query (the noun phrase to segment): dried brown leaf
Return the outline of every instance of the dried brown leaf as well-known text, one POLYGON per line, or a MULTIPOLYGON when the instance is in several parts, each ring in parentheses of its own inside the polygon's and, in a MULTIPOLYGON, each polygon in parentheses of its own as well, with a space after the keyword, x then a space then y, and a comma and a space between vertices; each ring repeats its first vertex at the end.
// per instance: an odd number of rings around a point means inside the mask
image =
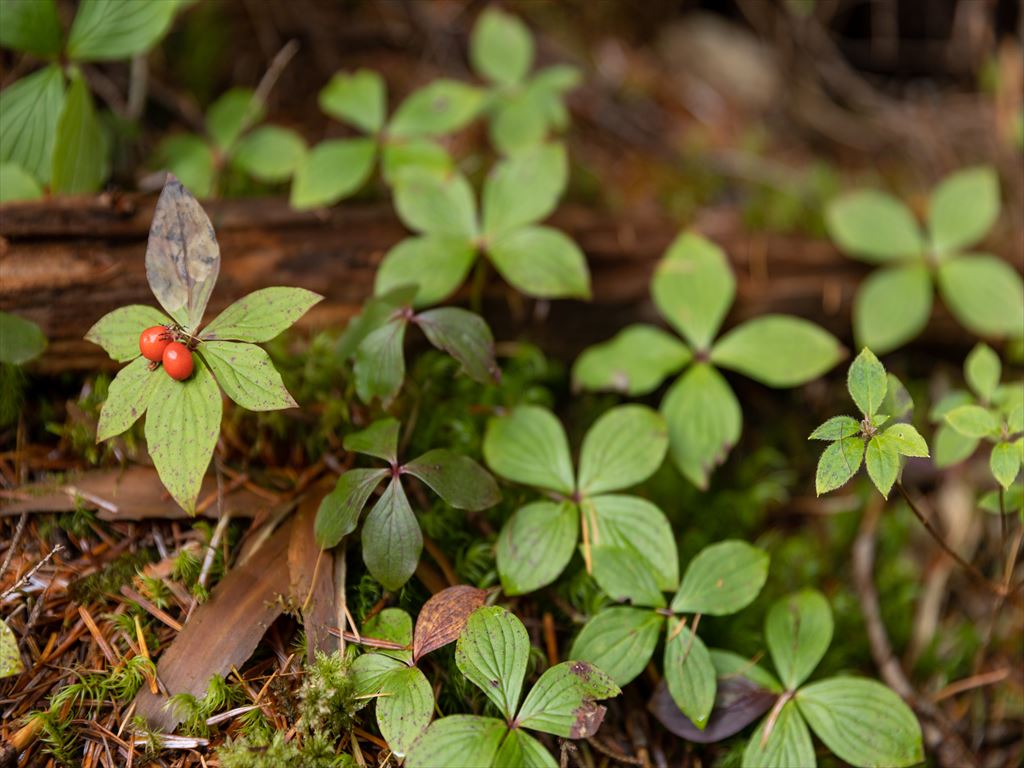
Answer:
POLYGON ((485 603, 486 591, 467 585, 456 585, 442 590, 430 598, 423 606, 419 614, 415 628, 413 646, 414 663, 428 653, 456 640, 461 632, 470 614, 485 603))

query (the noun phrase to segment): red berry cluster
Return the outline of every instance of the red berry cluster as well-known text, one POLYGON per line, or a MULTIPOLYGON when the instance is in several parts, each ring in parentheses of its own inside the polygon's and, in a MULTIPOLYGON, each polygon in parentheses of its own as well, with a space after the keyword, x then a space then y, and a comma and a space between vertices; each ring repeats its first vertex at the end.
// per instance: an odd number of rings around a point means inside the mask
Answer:
POLYGON ((190 377, 194 368, 194 364, 191 351, 185 344, 174 340, 174 336, 169 328, 165 326, 153 326, 143 331, 140 337, 139 344, 141 355, 154 363, 162 363, 164 369, 170 377, 181 382, 190 377))

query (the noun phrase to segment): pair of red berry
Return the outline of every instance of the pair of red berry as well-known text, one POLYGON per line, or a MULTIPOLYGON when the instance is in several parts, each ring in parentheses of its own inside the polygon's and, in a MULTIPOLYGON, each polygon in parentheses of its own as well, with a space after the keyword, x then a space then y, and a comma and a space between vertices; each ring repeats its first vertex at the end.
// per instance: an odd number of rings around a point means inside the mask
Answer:
POLYGON ((143 357, 156 363, 162 363, 164 369, 171 378, 180 381, 187 379, 193 372, 194 364, 191 351, 186 345, 173 340, 172 334, 166 326, 153 326, 142 332, 139 343, 140 351, 143 357))

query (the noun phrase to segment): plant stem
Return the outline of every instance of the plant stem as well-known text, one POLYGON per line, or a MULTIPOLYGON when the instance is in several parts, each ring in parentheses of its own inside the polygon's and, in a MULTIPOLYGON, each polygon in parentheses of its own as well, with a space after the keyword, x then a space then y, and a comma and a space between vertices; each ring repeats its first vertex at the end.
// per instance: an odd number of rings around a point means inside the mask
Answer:
POLYGON ((1004 489, 1000 483, 998 491, 1000 526, 1000 551, 1005 563, 1009 562, 1009 555, 1006 550, 1007 538, 1007 530, 1004 489))

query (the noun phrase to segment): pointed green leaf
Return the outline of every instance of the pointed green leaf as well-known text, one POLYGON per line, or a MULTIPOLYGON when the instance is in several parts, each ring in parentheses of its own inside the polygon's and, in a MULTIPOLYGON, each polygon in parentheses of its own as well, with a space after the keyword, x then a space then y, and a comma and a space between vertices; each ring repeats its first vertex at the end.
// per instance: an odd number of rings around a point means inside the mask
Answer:
POLYGON ((20 674, 24 669, 24 665, 20 655, 17 639, 7 623, 0 618, 0 679, 20 674))
POLYGON ((1024 282, 1015 268, 1006 262, 993 256, 977 255, 953 258, 939 266, 938 283, 944 301, 952 313, 963 326, 976 335, 1018 338, 1024 335, 1024 282))
POLYGON ((558 763, 543 745, 539 741, 522 730, 514 729, 508 731, 493 762, 492 766, 506 766, 518 768, 558 768, 558 763))
POLYGON ((676 613, 697 613, 711 615, 726 615, 737 612, 751 603, 760 592, 767 578, 769 562, 769 555, 762 550, 738 540, 730 540, 708 546, 701 550, 688 565, 681 585, 671 604, 671 610, 676 613))
POLYGON ((129 305, 115 310, 107 314, 91 327, 84 337, 87 341, 100 345, 114 361, 123 362, 139 357, 140 353, 139 343, 142 332, 152 326, 169 324, 171 320, 157 309, 143 305, 129 305))
POLYGON ((837 416, 830 419, 821 425, 812 432, 808 439, 824 440, 829 441, 836 441, 859 434, 861 427, 860 422, 853 418, 848 416, 837 416))
POLYGON ((606 544, 590 545, 590 550, 594 579, 605 593, 614 600, 623 601, 628 600, 638 606, 661 608, 665 606, 666 601, 657 584, 646 560, 636 557, 631 550, 606 544))
POLYGON ((471 242, 464 237, 443 235, 426 235, 406 238, 390 249, 379 266, 375 278, 375 293, 383 294, 400 286, 414 284, 418 287, 414 307, 432 306, 450 297, 464 282, 477 257, 477 251, 471 242))
POLYGON ((575 360, 572 377, 574 389, 609 390, 632 396, 649 394, 669 375, 678 371, 693 358, 689 349, 675 337, 656 327, 647 325, 632 325, 621 331, 609 341, 589 347, 575 360))
POLYGON ((880 407, 881 412, 894 419, 900 419, 912 414, 914 407, 914 402, 908 390, 898 378, 890 372, 887 376, 887 388, 886 395, 880 407))
POLYGON ((514 409, 506 415, 489 420, 483 444, 483 453, 490 470, 511 481, 557 491, 566 494, 572 494, 575 486, 573 469, 566 435, 557 418, 549 411, 539 406, 525 405, 514 409))
POLYGON ((382 686, 376 707, 376 718, 381 734, 396 757, 404 756, 430 723, 434 708, 434 696, 432 687, 422 672, 414 666, 396 670, 387 676, 382 686))
POLYGON ((573 240, 559 230, 541 226, 527 226, 506 233, 489 244, 487 254, 498 271, 506 281, 525 294, 539 298, 590 298, 590 275, 585 256, 573 240))
POLYGON ((868 443, 865 451, 867 472, 872 481, 883 497, 887 498, 899 474, 901 465, 900 458, 900 448, 907 443, 887 433, 875 435, 868 443))
POLYGON ((505 155, 511 155, 542 143, 548 134, 548 118, 546 113, 544 96, 532 87, 530 83, 525 88, 496 95, 490 111, 489 135, 491 143, 496 150, 505 155))
POLYGON ((436 79, 428 85, 414 92, 399 105, 387 127, 387 133, 393 137, 435 137, 458 131, 472 121, 485 105, 484 93, 481 89, 456 81, 444 79, 436 79))
POLYGON ((984 343, 979 343, 971 351, 965 361, 964 371, 967 382, 975 394, 984 402, 989 402, 995 393, 1000 381, 1002 373, 1001 362, 997 353, 984 343))
POLYGON ((884 433, 885 437, 901 455, 911 457, 929 457, 929 451, 926 441, 911 424, 899 423, 888 428, 884 433))
POLYGON ((830 235, 839 248, 851 256, 870 262, 878 263, 902 259, 912 259, 922 254, 923 246, 918 225, 911 211, 899 200, 889 194, 871 190, 864 190, 845 195, 832 202, 826 210, 826 224, 830 235))
POLYGON ((645 563, 645 567, 651 574, 659 590, 671 591, 677 588, 679 579, 678 564, 679 559, 673 530, 664 513, 652 503, 636 496, 608 494, 585 499, 582 504, 590 529, 589 536, 595 545, 608 545, 629 550, 634 558, 645 563))
POLYGON ((380 74, 372 70, 360 69, 353 73, 337 72, 319 93, 318 100, 321 110, 332 117, 356 127, 369 134, 375 134, 383 128, 386 116, 387 101, 386 86, 380 74))
POLYGON ((165 138, 158 145, 153 162, 156 168, 170 172, 178 178, 184 186, 199 198, 205 198, 211 194, 216 173, 216 160, 213 148, 201 137, 189 134, 177 134, 165 138))
POLYGON ((398 443, 400 430, 400 423, 394 418, 384 418, 376 421, 363 430, 347 435, 343 441, 343 447, 348 451, 376 457, 393 464, 397 462, 398 443))
POLYGON ((787 690, 794 690, 813 672, 829 647, 833 632, 833 621, 831 609, 825 597, 819 592, 808 589, 790 595, 774 603, 767 615, 765 623, 765 637, 771 656, 780 679, 787 690))
POLYGON ((774 721, 766 717, 752 735, 743 754, 742 768, 814 768, 817 764, 814 750, 809 731, 794 701, 788 701, 782 708, 774 721))
POLYGON ((703 641, 678 619, 674 617, 668 620, 668 631, 665 648, 664 663, 665 680, 673 700, 679 708, 693 723, 698 729, 703 730, 707 724, 714 703, 717 686, 715 670, 703 641))
POLYGON ((487 238, 494 239, 513 230, 546 218, 556 207, 558 200, 566 186, 568 174, 568 162, 564 146, 556 143, 538 145, 520 152, 496 164, 485 181, 482 197, 483 232, 487 238))
POLYGON ((34 200, 42 198, 44 194, 43 190, 38 181, 27 171, 16 163, 0 162, 0 203, 34 200))
POLYGON ((262 119, 265 114, 265 106, 252 89, 246 88, 232 88, 226 92, 211 105, 207 113, 207 131, 216 146, 223 152, 230 152, 238 139, 247 129, 262 119))
POLYGON ((850 395, 862 413, 867 416, 874 416, 886 396, 888 384, 885 368, 870 349, 864 348, 851 365, 848 372, 847 384, 850 395))
POLYGON ((305 157, 306 145, 302 137, 294 130, 272 125, 258 127, 240 139, 232 152, 232 161, 235 166, 254 178, 267 183, 278 183, 290 179, 305 157))
POLYGON ((987 165, 962 170, 946 177, 931 195, 928 214, 928 225, 932 246, 938 253, 948 253, 973 245, 989 231, 998 217, 1000 205, 999 181, 995 169, 987 165))
POLYGON ((388 471, 384 469, 351 469, 341 475, 334 489, 321 500, 315 520, 314 533, 317 544, 324 549, 334 548, 342 538, 355 530, 360 514, 373 491, 387 475, 388 471))
POLYGON ((67 54, 72 60, 89 61, 126 59, 150 49, 167 33, 178 6, 173 2, 137 2, 133 0, 81 0, 72 24, 67 45, 67 54))
POLYGON ((407 322, 404 318, 395 318, 369 334, 356 349, 354 369, 357 394, 363 402, 369 404, 376 398, 380 399, 383 406, 387 407, 400 391, 405 373, 404 349, 403 345, 407 322))
POLYGON ((393 479, 365 519, 362 532, 363 557, 370 574, 388 590, 393 591, 404 585, 412 575, 419 561, 422 548, 422 532, 398 479, 393 479))
POLYGON ((843 348, 833 336, 809 321, 785 315, 765 315, 741 324, 728 332, 715 344, 711 352, 711 361, 716 365, 742 373, 766 385, 780 388, 798 386, 818 377, 833 367, 843 357, 843 348))
POLYGON ((433 449, 404 465, 403 471, 422 480, 449 505, 458 509, 477 511, 494 506, 502 497, 492 476, 471 458, 447 449, 433 449))
POLYGON ((100 125, 91 96, 83 76, 75 69, 70 76, 70 82, 57 126, 53 148, 53 161, 51 179, 51 189, 54 193, 72 195, 87 194, 97 191, 108 174, 107 140, 100 125))
MULTIPOLYGON (((413 623, 409 614, 403 610, 396 608, 386 608, 364 623, 361 634, 371 638, 388 641, 408 648, 412 644, 413 632, 413 623)), ((390 657, 405 664, 409 664, 412 660, 412 654, 411 650, 380 649, 373 652, 390 657)))
POLYGON ((567 502, 559 504, 549 501, 538 501, 518 509, 505 524, 498 538, 496 551, 497 567, 504 592, 511 596, 528 593, 552 583, 561 573, 570 560, 578 538, 579 524, 577 507, 567 502))
POLYGON ((979 444, 979 439, 965 436, 961 434, 948 423, 942 423, 937 426, 934 441, 934 463, 939 468, 945 468, 961 462, 973 454, 979 444))
POLYGON ((660 467, 668 447, 668 433, 664 418, 654 410, 642 405, 622 405, 607 411, 593 424, 584 437, 580 455, 578 489, 581 494, 593 495, 628 488, 646 480, 660 467))
POLYGON ((0 161, 19 165, 43 184, 49 183, 51 177, 54 142, 65 99, 64 78, 61 68, 54 63, 14 82, 0 93, 0 161))
POLYGON ((350 320, 338 341, 335 351, 339 359, 346 360, 352 357, 361 343, 374 331, 396 317, 399 310, 409 308, 416 294, 416 285, 403 284, 384 293, 366 300, 360 313, 350 320))
POLYGON ((860 468, 865 452, 865 445, 863 440, 858 436, 838 440, 830 444, 823 452, 818 463, 816 473, 816 492, 818 496, 836 489, 844 485, 860 468))
POLYGON ((506 86, 520 83, 529 71, 534 55, 533 39, 525 24, 519 19, 495 7, 489 7, 482 12, 475 23, 470 40, 470 60, 475 71, 484 78, 496 84, 506 86))
POLYGON ((371 174, 376 153, 376 143, 370 139, 332 139, 321 142, 310 149, 296 168, 290 194, 290 204, 298 210, 330 206, 353 194, 364 184, 371 174))
POLYGON ((234 302, 219 314, 199 335, 205 341, 239 341, 259 343, 271 340, 291 326, 312 307, 323 300, 323 296, 303 288, 285 287, 271 287, 255 291, 234 302))
MULTIPOLYGON (((352 662, 349 673, 353 686, 353 696, 361 698, 353 702, 355 706, 361 707, 374 701, 374 697, 380 692, 389 675, 397 670, 408 668, 404 662, 383 652, 366 652, 359 656, 352 662)), ((365 636, 365 626, 362 634, 365 636)))
POLYGON ((968 404, 955 407, 944 415, 945 421, 964 437, 981 438, 988 436, 998 430, 999 424, 997 420, 989 410, 979 405, 968 404))
POLYGON ((975 403, 975 398, 969 392, 962 390, 953 390, 940 397, 938 402, 934 403, 929 414, 929 419, 934 422, 942 422, 947 413, 960 405, 971 404, 975 403))
POLYGON ((456 236, 469 240, 475 238, 477 233, 476 206, 472 188, 464 176, 458 173, 451 173, 443 177, 433 172, 418 168, 404 170, 396 179, 394 187, 394 202, 397 214, 404 224, 413 231, 427 234, 456 236))
POLYGON ((636 678, 643 671, 654 652, 665 618, 651 610, 628 607, 614 607, 602 611, 588 621, 574 641, 568 656, 572 658, 590 662, 606 673, 618 686, 624 686, 636 678))
POLYGON ((990 457, 990 469, 994 477, 1004 489, 1009 489, 1016 479, 1021 467, 1022 460, 1020 446, 1020 440, 1017 444, 1006 442, 999 442, 993 447, 990 457))
POLYGON ((269 356, 261 347, 246 343, 218 341, 209 341, 202 344, 199 353, 209 366, 222 389, 237 404, 251 411, 269 411, 297 407, 269 356))
POLYGON ((381 148, 381 173, 386 184, 393 185, 398 177, 407 169, 417 168, 443 176, 453 171, 455 164, 446 149, 435 141, 423 138, 407 138, 399 139, 389 136, 381 148))
POLYGON ((854 337, 859 345, 870 348, 880 354, 895 350, 919 335, 927 325, 931 314, 934 290, 929 272, 923 264, 910 264, 879 269, 869 275, 856 294, 853 310, 854 337))
POLYGON ((454 715, 434 721, 427 730, 410 748, 405 761, 406 768, 435 768, 446 765, 451 768, 493 765, 503 738, 508 732, 508 726, 500 719, 466 715, 454 715))
POLYGON ((447 353, 460 363, 462 371, 472 379, 483 384, 494 383, 500 379, 500 372, 495 357, 494 340, 489 326, 479 315, 459 307, 442 307, 417 314, 412 320, 424 333, 432 345, 447 353))
POLYGON ((749 658, 732 652, 719 649, 708 649, 719 680, 724 678, 743 677, 764 690, 776 693, 783 693, 782 685, 773 675, 749 658))
POLYGON ((518 705, 530 651, 530 642, 526 629, 520 620, 504 608, 493 606, 479 608, 471 614, 457 643, 455 658, 458 668, 468 679, 483 691, 510 722, 514 716, 518 705))
POLYGON ((573 739, 586 738, 594 735, 600 726, 605 710, 603 706, 597 705, 596 701, 616 696, 622 691, 607 674, 586 661, 567 661, 549 668, 540 677, 527 696, 516 718, 520 727, 573 739))
MULTIPOLYGON (((39 356, 45 349, 47 345, 47 339, 38 325, 24 318, 4 312, 0 312, 0 363, 7 363, 15 365, 21 365, 39 356)), ((136 343, 136 356, 138 351, 136 343)))
POLYGON ((0 4, 0 46, 37 55, 41 57, 52 58, 59 54, 61 46, 61 30, 55 0, 6 0, 0 4))
POLYGON ((120 371, 110 384, 106 401, 103 406, 98 422, 96 438, 98 443, 122 433, 131 427, 145 412, 152 396, 163 378, 168 378, 163 370, 151 370, 149 360, 138 356, 134 361, 120 371))

